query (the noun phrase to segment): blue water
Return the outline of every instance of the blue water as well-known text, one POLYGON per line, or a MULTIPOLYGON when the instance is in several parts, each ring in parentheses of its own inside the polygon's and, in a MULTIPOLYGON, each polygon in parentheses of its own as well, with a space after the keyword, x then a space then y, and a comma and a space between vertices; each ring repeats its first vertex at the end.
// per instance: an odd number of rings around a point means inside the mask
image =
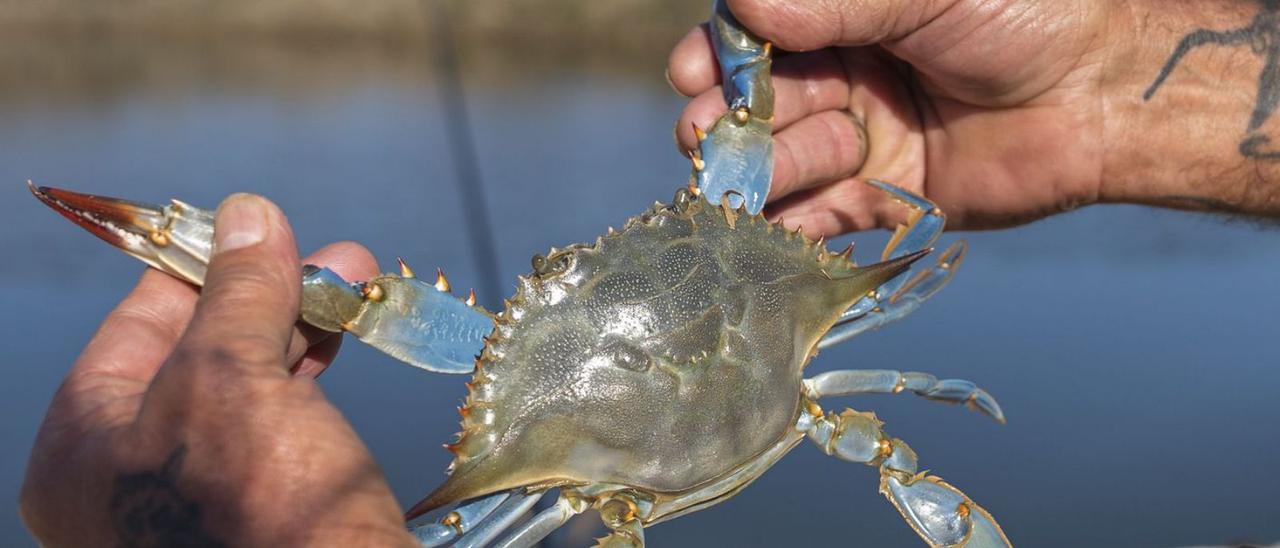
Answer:
MULTIPOLYGON (((851 367, 912 369, 977 381, 1001 400, 1010 422, 1002 427, 964 410, 904 396, 852 399, 847 404, 875 412, 919 453, 922 465, 962 488, 999 518, 1010 537, 1023 546, 1168 546, 1280 539, 1280 437, 1275 387, 1280 386, 1280 233, 1206 217, 1131 207, 1092 207, 1011 231, 964 234, 972 251, 954 283, 902 323, 822 353, 812 371, 851 367)), ((478 285, 435 88, 426 72, 384 75, 376 67, 352 76, 311 69, 289 85, 226 74, 215 65, 196 65, 179 85, 142 81, 101 94, 31 93, 0 103, 0 230, 0 349, 5 377, 0 389, 0 500, 15 500, 30 445, 48 399, 98 320, 129 288, 142 267, 50 213, 25 193, 24 180, 150 201, 175 197, 210 207, 231 191, 263 192, 289 211, 304 252, 339 238, 363 242, 390 268, 399 255, 421 271, 444 265, 455 288, 478 285)), ((593 237, 683 185, 688 167, 672 146, 671 125, 683 102, 662 84, 662 51, 649 64, 629 75, 558 71, 468 82, 468 93, 505 292, 533 252, 593 237)), ((878 493, 874 469, 835 461, 804 443, 756 483, 725 504, 648 530, 652 546, 919 545, 913 534, 878 493)), ((376 454, 402 504, 412 503, 442 479, 449 454, 439 447, 457 429, 454 407, 463 396, 462 378, 427 375, 353 343, 320 382, 376 454)), ((0 546, 32 544, 11 508, 0 512, 0 546)), ((296 58, 268 56, 256 69, 288 77, 296 58)), ((882 233, 857 237, 866 259, 886 240, 882 233)), ((593 530, 593 516, 576 524, 593 530)), ((490 305, 503 295, 480 295, 490 305)))

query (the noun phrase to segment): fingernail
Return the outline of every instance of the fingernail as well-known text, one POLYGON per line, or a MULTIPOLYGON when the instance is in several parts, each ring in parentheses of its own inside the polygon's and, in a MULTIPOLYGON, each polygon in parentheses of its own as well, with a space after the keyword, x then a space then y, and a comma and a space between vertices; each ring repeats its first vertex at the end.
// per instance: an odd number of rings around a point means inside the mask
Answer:
POLYGON ((239 193, 227 198, 218 208, 215 219, 214 252, 217 253, 239 249, 258 244, 265 240, 269 227, 268 208, 264 199, 253 194, 239 193))

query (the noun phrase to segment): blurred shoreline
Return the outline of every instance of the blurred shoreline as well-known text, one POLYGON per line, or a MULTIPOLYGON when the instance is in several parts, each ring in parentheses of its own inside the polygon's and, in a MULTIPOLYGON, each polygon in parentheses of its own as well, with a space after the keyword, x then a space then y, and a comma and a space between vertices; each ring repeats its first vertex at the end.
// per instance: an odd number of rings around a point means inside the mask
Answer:
POLYGON ((523 80, 585 72, 662 86, 666 55, 677 40, 705 17, 705 2, 627 0, 604 2, 577 0, 441 0, 431 7, 422 0, 384 0, 362 3, 328 0, 254 2, 247 0, 45 0, 0 0, 0 98, 8 107, 86 103, 134 91, 206 89, 212 84, 311 96, 348 89, 370 79, 418 88, 431 82, 441 37, 430 34, 436 14, 445 14, 466 85, 477 87, 510 86, 523 80))
POLYGON ((672 0, 385 0, 357 3, 342 0, 274 0, 268 3, 251 0, 0 0, 0 31, 7 35, 34 33, 58 35, 114 35, 127 34, 189 39, 202 37, 255 36, 310 40, 352 39, 390 41, 419 40, 428 33, 427 14, 443 10, 451 16, 457 35, 472 38, 483 36, 495 42, 529 44, 545 41, 566 41, 580 45, 648 47, 658 36, 678 37, 696 22, 706 19, 709 3, 672 0))

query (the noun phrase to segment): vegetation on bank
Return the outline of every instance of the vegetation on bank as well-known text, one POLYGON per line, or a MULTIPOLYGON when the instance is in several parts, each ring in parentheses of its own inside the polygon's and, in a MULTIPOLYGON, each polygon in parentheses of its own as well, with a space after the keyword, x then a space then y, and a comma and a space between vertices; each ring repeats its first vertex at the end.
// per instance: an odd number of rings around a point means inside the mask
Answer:
POLYGON ((426 36, 432 26, 428 18, 444 9, 456 34, 463 40, 512 44, 553 43, 621 47, 662 47, 707 15, 707 2, 674 0, 379 0, 368 3, 343 0, 133 0, 0 0, 0 32, 8 36, 37 34, 68 36, 145 35, 190 39, 232 36, 266 36, 278 39, 418 40, 426 36))

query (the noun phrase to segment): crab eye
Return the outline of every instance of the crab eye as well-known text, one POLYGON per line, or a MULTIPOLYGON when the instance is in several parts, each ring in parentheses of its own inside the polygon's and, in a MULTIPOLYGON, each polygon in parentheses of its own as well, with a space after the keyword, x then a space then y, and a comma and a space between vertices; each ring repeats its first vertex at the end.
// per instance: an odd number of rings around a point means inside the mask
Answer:
POLYGON ((648 370, 651 365, 651 357, 641 349, 624 341, 616 341, 605 347, 605 353, 608 357, 611 365, 632 371, 643 372, 648 370))
POLYGON ((548 277, 562 273, 567 270, 572 266, 573 254, 572 250, 562 250, 545 257, 539 254, 533 256, 531 260, 531 264, 534 274, 540 277, 548 277))
POLYGON ((675 211, 679 213, 683 213, 687 211, 694 201, 695 199, 694 195, 686 188, 680 188, 675 193, 671 207, 675 211))

